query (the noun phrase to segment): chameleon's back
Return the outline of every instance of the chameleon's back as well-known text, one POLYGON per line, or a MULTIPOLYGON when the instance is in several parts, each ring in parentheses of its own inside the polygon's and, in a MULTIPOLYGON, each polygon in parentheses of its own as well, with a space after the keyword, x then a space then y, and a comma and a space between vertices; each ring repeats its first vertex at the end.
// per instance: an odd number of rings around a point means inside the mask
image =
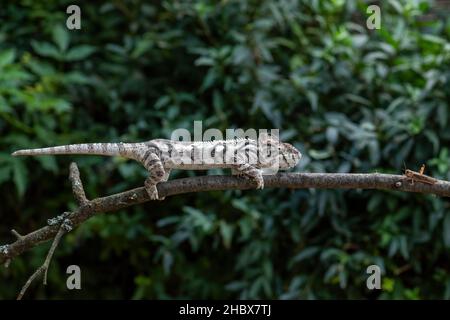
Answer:
POLYGON ((238 139, 206 141, 176 141, 161 139, 148 141, 147 146, 151 148, 157 148, 166 166, 172 168, 191 170, 205 170, 215 168, 231 168, 238 163, 246 163, 254 166, 258 168, 272 168, 275 166, 281 169, 288 169, 294 167, 301 158, 301 154, 296 148, 289 144, 280 142, 274 139, 267 139, 257 141, 253 139, 238 139))

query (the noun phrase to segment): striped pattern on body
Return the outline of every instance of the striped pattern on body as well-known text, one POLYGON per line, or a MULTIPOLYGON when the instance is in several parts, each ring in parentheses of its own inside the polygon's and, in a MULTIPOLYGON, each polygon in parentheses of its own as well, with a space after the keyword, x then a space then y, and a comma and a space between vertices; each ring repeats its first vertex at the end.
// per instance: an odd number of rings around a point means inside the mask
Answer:
POLYGON ((144 185, 150 199, 156 199, 163 200, 158 196, 157 184, 168 179, 171 169, 196 170, 206 170, 214 168, 231 168, 234 174, 238 174, 255 182, 256 188, 261 189, 265 186, 261 168, 270 168, 274 162, 282 169, 293 168, 301 158, 301 153, 294 147, 287 143, 281 143, 277 140, 267 139, 264 144, 252 139, 240 139, 209 141, 195 141, 191 142, 175 141, 164 139, 155 139, 146 142, 138 143, 97 143, 75 144, 36 149, 18 150, 11 155, 16 156, 53 155, 89 155, 120 156, 138 161, 143 164, 149 173, 144 185))
POLYGON ((254 139, 239 139, 208 141, 175 141, 164 139, 156 139, 145 142, 137 143, 97 143, 75 144, 44 148, 14 151, 13 156, 58 155, 90 155, 121 156, 139 161, 148 169, 159 161, 168 169, 205 170, 212 168, 228 168, 243 164, 249 164, 258 168, 263 168, 281 165, 280 168, 290 168, 296 165, 301 156, 300 152, 291 145, 273 140, 266 140, 270 143, 260 144, 254 139))
POLYGON ((212 167, 225 167, 243 162, 250 163, 254 165, 258 165, 258 147, 256 141, 248 139, 239 139, 237 140, 222 140, 209 142, 203 142, 197 141, 188 143, 186 142, 172 141, 170 149, 166 148, 162 148, 162 158, 171 160, 175 166, 186 167, 190 169, 197 167, 198 169, 212 167))

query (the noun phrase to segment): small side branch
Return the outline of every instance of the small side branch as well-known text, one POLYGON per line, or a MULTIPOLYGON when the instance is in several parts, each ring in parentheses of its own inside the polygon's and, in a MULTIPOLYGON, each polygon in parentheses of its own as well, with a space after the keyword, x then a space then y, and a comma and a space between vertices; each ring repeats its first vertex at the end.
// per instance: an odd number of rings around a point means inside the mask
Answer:
POLYGON ((47 275, 51 260, 58 245, 61 239, 65 232, 70 231, 70 227, 68 227, 68 220, 60 224, 59 230, 55 237, 44 262, 30 277, 22 288, 16 300, 21 300, 31 283, 37 278, 44 274, 43 280, 43 284, 46 285, 47 283, 47 275))
POLYGON ((15 229, 12 229, 11 232, 15 237, 19 240, 23 239, 23 236, 18 233, 15 229))
MULTIPOLYGON (((58 231, 55 236, 46 258, 44 262, 30 277, 22 288, 16 300, 21 300, 32 282, 43 274, 43 284, 46 285, 47 281, 48 270, 55 251, 64 234, 72 230, 72 223, 70 219, 72 212, 64 212, 63 214, 54 218, 48 220, 48 226, 59 226, 58 231)), ((84 188, 80 178, 79 169, 75 163, 71 163, 69 178, 72 184, 73 193, 80 207, 85 207, 89 202, 85 194, 84 188)), ((20 241, 24 241, 24 236, 20 235, 14 228, 11 232, 20 241)))
POLYGON ((70 166, 70 170, 69 179, 71 181, 73 194, 79 205, 82 206, 88 203, 89 201, 87 198, 85 194, 84 188, 81 180, 79 170, 76 164, 77 163, 72 162, 70 166))

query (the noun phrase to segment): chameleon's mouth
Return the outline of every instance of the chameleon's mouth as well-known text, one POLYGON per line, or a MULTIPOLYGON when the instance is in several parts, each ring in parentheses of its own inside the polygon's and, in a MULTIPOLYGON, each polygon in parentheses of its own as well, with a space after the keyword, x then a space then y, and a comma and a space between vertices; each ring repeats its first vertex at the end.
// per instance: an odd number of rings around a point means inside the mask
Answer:
POLYGON ((302 156, 298 153, 294 155, 292 155, 292 156, 288 161, 290 167, 295 167, 298 163, 301 157, 302 156))
POLYGON ((301 157, 301 156, 300 152, 296 151, 295 152, 291 152, 282 154, 280 154, 279 159, 279 167, 283 169, 287 169, 295 167, 298 163, 301 157))

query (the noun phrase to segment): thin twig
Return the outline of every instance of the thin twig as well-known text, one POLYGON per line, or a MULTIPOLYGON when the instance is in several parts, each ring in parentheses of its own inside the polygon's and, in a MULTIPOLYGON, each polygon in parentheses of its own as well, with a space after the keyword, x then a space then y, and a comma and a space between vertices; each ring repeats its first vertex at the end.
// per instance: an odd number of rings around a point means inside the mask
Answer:
MULTIPOLYGON (((47 286, 48 271, 53 255, 63 235, 72 229, 71 222, 69 218, 72 214, 71 212, 64 212, 63 214, 55 218, 47 220, 50 226, 58 225, 59 227, 58 231, 49 250, 46 258, 44 262, 30 277, 22 288, 16 300, 21 300, 31 283, 43 273, 43 284, 47 286)), ((73 193, 79 205, 82 206, 87 205, 89 201, 86 197, 83 185, 80 176, 78 167, 75 163, 71 163, 70 168, 69 180, 71 181, 73 193)), ((13 229, 11 231, 13 235, 15 235, 18 240, 23 240, 23 236, 13 229)))
POLYGON ((21 300, 31 283, 44 272, 43 283, 45 286, 47 283, 47 274, 50 264, 51 260, 58 245, 60 241, 66 230, 64 223, 62 223, 59 228, 59 230, 53 241, 46 258, 44 262, 30 277, 22 288, 16 300, 21 300))
POLYGON ((18 240, 20 240, 24 237, 18 233, 15 229, 12 229, 11 232, 18 240))
POLYGON ((70 166, 70 170, 69 179, 71 181, 73 194, 79 205, 82 206, 88 203, 89 201, 86 196, 85 193, 82 181, 81 180, 79 170, 76 164, 77 163, 72 162, 70 166))

